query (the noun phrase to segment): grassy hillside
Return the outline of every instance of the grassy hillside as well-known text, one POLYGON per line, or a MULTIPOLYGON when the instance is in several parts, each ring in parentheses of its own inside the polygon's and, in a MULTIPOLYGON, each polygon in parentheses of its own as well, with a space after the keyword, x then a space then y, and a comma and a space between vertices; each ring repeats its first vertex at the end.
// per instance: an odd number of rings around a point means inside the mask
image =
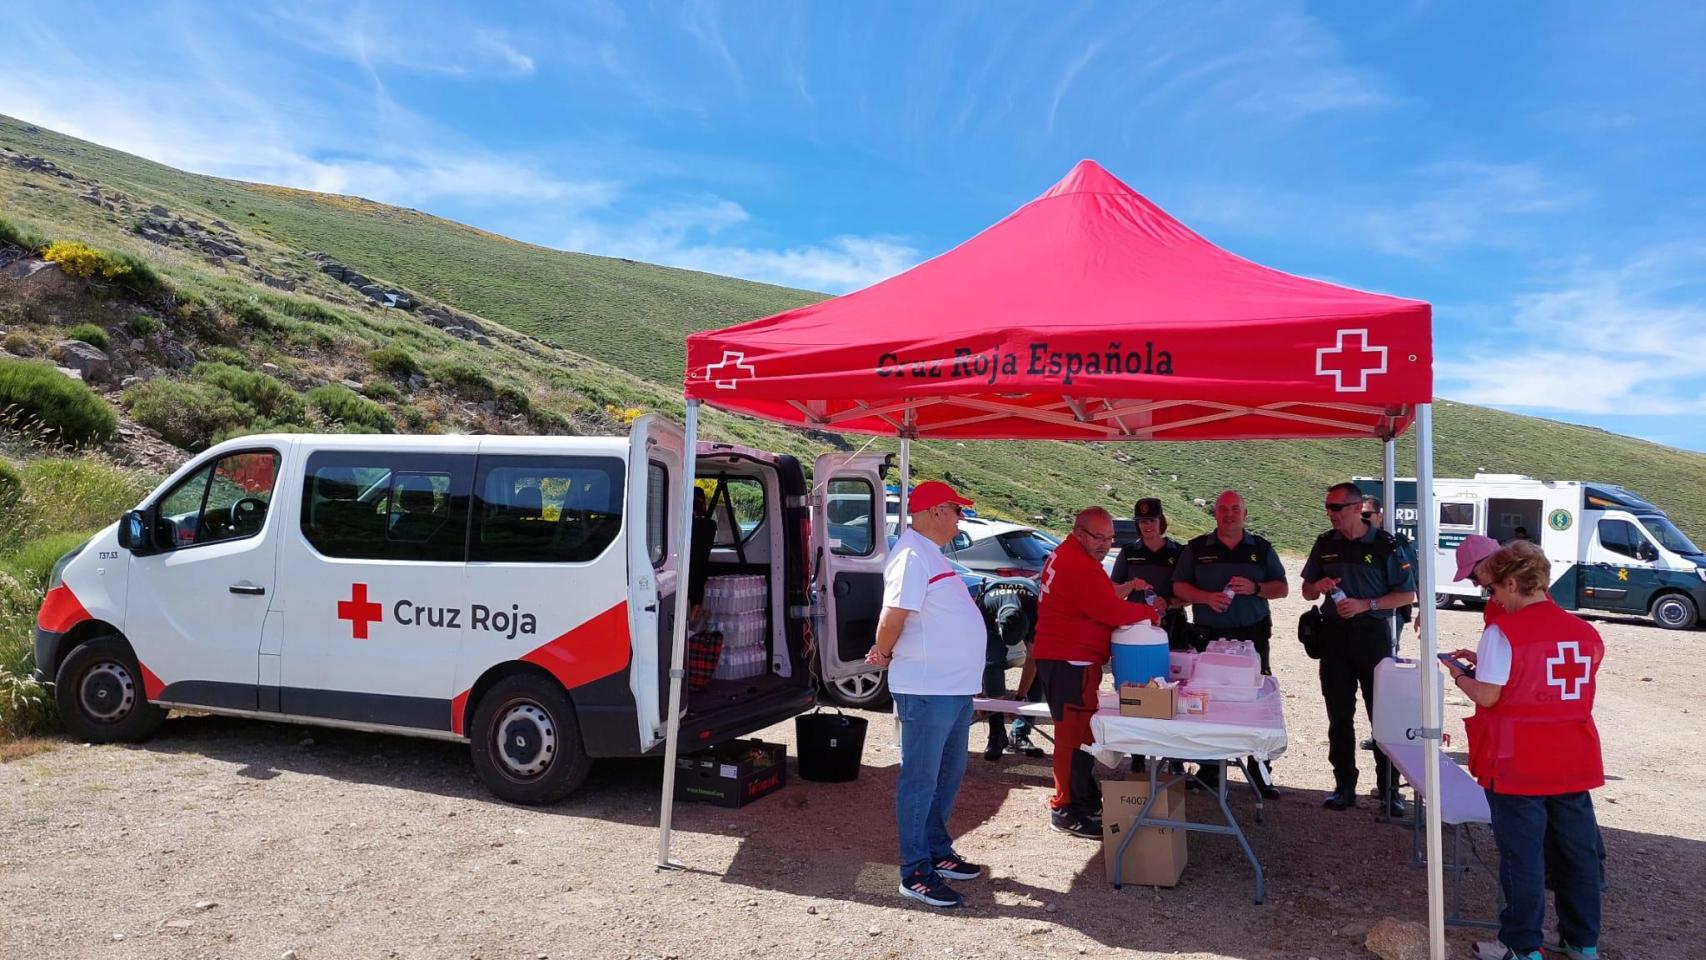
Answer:
MULTIPOLYGON (((319 364, 322 380, 346 373, 362 380, 365 350, 391 342, 403 342, 436 364, 462 359, 505 373, 533 396, 535 409, 562 411, 573 430, 620 428, 607 414, 612 407, 678 411, 684 333, 741 321, 816 299, 813 294, 697 273, 530 246, 421 213, 352 198, 235 182, 187 173, 1 117, 0 145, 52 161, 139 200, 228 222, 282 270, 307 278, 300 292, 284 298, 233 269, 216 267, 136 239, 126 218, 76 200, 73 192, 30 172, 0 169, 0 208, 37 233, 82 238, 149 257, 178 285, 213 297, 252 296, 288 321, 293 301, 349 293, 319 277, 305 252, 322 251, 376 279, 403 287, 562 349, 519 353, 503 340, 486 351, 447 339, 401 313, 362 306, 336 307, 334 357, 319 364)), ((1374 442, 1189 444, 931 443, 919 445, 914 462, 920 475, 945 475, 968 486, 989 513, 1043 521, 1059 529, 1074 508, 1095 501, 1126 509, 1139 496, 1162 496, 1180 534, 1200 532, 1211 524, 1203 502, 1227 486, 1247 492, 1254 526, 1288 549, 1300 550, 1324 523, 1319 503, 1324 485, 1350 475, 1378 473, 1381 453, 1374 442)), ((1706 537, 1706 457, 1592 430, 1442 401, 1436 415, 1438 475, 1465 475, 1480 469, 1625 483, 1670 510, 1684 529, 1706 537)), ((714 413, 705 425, 712 436, 811 456, 835 439, 714 413)), ((443 429, 454 400, 433 389, 387 401, 400 429, 443 429)), ((245 336, 240 316, 224 346, 285 365, 314 363, 275 330, 245 336)), ((1400 471, 1413 471, 1413 452, 1405 443, 1400 471)))

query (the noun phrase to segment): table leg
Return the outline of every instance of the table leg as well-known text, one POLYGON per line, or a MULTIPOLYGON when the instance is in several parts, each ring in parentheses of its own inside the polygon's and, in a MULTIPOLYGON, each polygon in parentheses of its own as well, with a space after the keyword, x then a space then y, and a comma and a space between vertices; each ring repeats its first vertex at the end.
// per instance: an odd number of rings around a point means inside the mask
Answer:
POLYGON ((1156 768, 1160 761, 1159 758, 1144 757, 1149 785, 1149 794, 1132 827, 1128 829, 1126 836, 1122 838, 1115 855, 1113 875, 1113 885, 1116 890, 1122 887, 1124 854, 1138 832, 1138 824, 1146 820, 1156 800, 1157 786, 1157 775, 1156 768))

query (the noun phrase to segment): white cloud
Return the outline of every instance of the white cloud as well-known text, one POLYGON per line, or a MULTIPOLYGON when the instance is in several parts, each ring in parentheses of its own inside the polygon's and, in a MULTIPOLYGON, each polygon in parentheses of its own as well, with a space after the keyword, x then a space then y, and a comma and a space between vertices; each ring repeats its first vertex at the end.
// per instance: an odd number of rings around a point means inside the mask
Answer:
POLYGON ((1438 363, 1439 392, 1471 403, 1582 415, 1695 416, 1706 414, 1706 354, 1695 347, 1706 326, 1706 309, 1700 296, 1706 275, 1706 246, 1674 246, 1650 249, 1617 270, 1577 271, 1578 281, 1568 286, 1517 297, 1510 305, 1508 325, 1487 329, 1487 337, 1463 354, 1438 363))
POLYGON ((714 197, 665 206, 620 224, 587 220, 573 226, 557 245, 564 249, 631 259, 816 291, 842 293, 867 286, 908 269, 920 260, 920 251, 899 238, 842 235, 823 243, 774 248, 741 243, 732 235, 751 222, 750 214, 737 203, 714 197))

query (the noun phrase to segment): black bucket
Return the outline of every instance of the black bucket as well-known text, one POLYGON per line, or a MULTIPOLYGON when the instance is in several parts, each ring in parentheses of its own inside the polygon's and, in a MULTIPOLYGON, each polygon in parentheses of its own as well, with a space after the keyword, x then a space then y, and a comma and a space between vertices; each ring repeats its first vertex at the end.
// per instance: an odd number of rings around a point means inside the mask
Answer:
POLYGON ((844 782, 856 779, 859 773, 868 723, 867 719, 836 713, 815 712, 795 717, 799 776, 805 780, 824 782, 844 782))

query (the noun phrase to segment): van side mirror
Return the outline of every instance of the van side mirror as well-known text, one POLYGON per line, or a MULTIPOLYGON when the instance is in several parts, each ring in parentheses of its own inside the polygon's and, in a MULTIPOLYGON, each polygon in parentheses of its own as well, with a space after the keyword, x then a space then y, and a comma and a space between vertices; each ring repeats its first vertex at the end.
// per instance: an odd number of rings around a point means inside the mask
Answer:
POLYGON ((119 546, 137 556, 146 556, 158 552, 154 547, 148 515, 148 511, 136 510, 128 512, 120 519, 117 532, 119 546))

